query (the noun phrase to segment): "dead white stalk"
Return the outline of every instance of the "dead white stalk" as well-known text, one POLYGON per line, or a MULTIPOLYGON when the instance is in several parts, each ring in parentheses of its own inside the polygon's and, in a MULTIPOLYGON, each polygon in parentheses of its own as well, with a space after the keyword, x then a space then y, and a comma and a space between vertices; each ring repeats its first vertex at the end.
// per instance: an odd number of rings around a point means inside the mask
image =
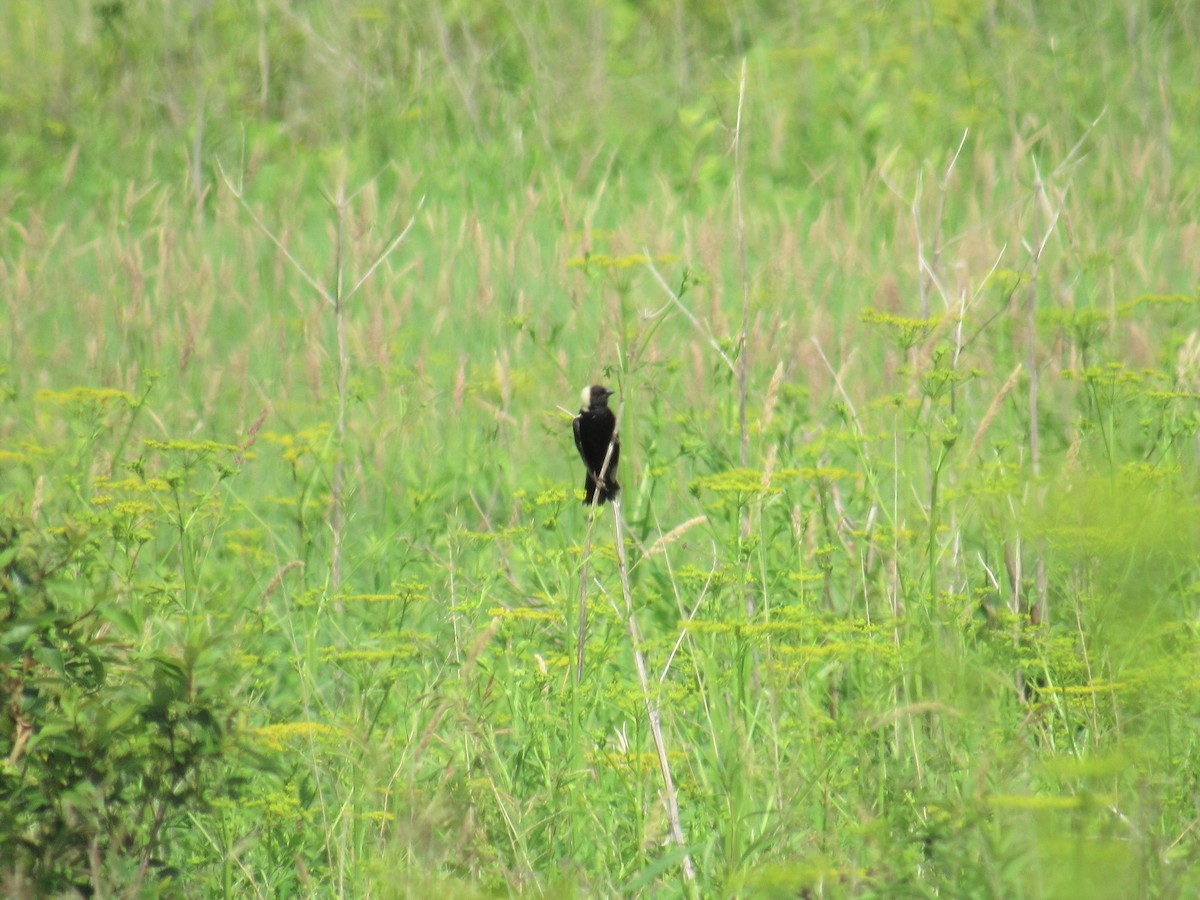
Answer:
POLYGON ((733 180, 737 227, 739 267, 742 285, 742 319, 739 341, 738 374, 739 396, 740 456, 741 466, 746 467, 748 463, 748 432, 746 414, 748 379, 748 333, 750 292, 745 239, 745 226, 742 193, 742 125, 746 83, 747 63, 744 56, 742 61, 736 122, 733 136, 734 174, 733 180))
POLYGON ((664 798, 672 840, 683 850, 682 868, 686 889, 690 892, 695 888, 696 872, 687 845, 679 811, 678 799, 674 783, 662 728, 658 687, 652 688, 642 647, 642 642, 633 606, 619 501, 614 501, 614 535, 625 610, 625 616, 639 682, 645 701, 648 721, 663 782, 664 798))
POLYGON ((945 206, 951 176, 969 134, 967 129, 946 168, 938 189, 938 207, 934 224, 934 231, 930 258, 926 259, 921 231, 920 208, 920 177, 912 209, 918 245, 919 285, 921 301, 921 316, 926 319, 930 317, 929 298, 929 286, 934 284, 945 299, 945 291, 939 279, 940 256, 943 250, 942 235, 945 206))
POLYGON ((240 188, 235 186, 218 160, 218 169, 227 188, 263 234, 270 239, 309 286, 313 288, 321 299, 332 307, 335 319, 337 350, 337 378, 338 410, 336 428, 336 452, 331 490, 330 528, 332 533, 330 569, 330 589, 335 596, 340 588, 342 547, 344 540, 344 464, 348 376, 350 363, 345 328, 344 305, 354 297, 376 270, 404 240, 411 231, 425 198, 421 198, 416 211, 406 225, 388 243, 349 290, 345 290, 344 240, 345 218, 349 204, 359 192, 347 196, 344 181, 340 181, 335 198, 327 198, 336 211, 335 266, 335 283, 332 290, 308 272, 282 241, 252 209, 240 188))
MULTIPOLYGON (((748 362, 749 358, 748 341, 750 293, 748 269, 746 257, 745 226, 742 192, 742 136, 744 103, 746 86, 747 62, 743 56, 739 84, 739 93, 736 120, 732 144, 734 160, 733 184, 738 244, 738 256, 742 290, 742 317, 738 348, 738 405, 740 440, 740 464, 744 469, 749 463, 749 439, 746 413, 748 385, 748 362)), ((748 620, 754 617, 756 605, 755 596, 748 584, 744 591, 743 602, 748 620)), ((743 542, 748 541, 751 533, 751 517, 749 508, 743 510, 741 520, 741 538, 743 542)))
MULTIPOLYGON (((680 297, 665 280, 654 265, 648 250, 644 250, 647 267, 668 296, 672 304, 683 313, 696 330, 704 334, 712 348, 716 351, 730 371, 736 375, 738 371, 737 367, 731 358, 725 353, 707 325, 699 320, 683 303, 680 297)), ((661 313, 662 309, 657 313, 648 314, 651 318, 661 313)))
MULTIPOLYGON (((1026 327, 1027 331, 1026 363, 1030 379, 1029 402, 1030 432, 1030 457, 1032 473, 1036 477, 1040 471, 1038 404, 1039 375, 1036 360, 1036 315, 1040 260, 1049 240, 1056 228, 1062 206, 1051 208, 1046 192, 1046 185, 1042 178, 1036 159, 1032 159, 1035 174, 1034 193, 1034 214, 1035 232, 1040 232, 1036 248, 1024 243, 1031 256, 1031 269, 1026 327), (1040 228, 1043 213, 1050 212, 1050 220, 1044 229, 1040 228)), ((1065 199, 1065 190, 1059 200, 1065 199)))

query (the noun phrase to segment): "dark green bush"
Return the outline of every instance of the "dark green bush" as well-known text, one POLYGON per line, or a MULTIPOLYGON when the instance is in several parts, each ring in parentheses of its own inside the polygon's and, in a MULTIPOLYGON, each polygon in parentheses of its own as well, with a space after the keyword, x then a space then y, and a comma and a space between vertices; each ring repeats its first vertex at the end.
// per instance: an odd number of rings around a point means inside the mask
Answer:
POLYGON ((55 528, 31 519, 0 514, 0 757, 0 875, 5 891, 31 891, 38 895, 164 887, 178 874, 178 859, 172 831, 199 812, 224 787, 213 778, 232 737, 232 711, 215 689, 214 671, 205 669, 202 650, 193 644, 172 652, 140 653, 134 622, 122 620, 97 529, 74 521, 55 528))

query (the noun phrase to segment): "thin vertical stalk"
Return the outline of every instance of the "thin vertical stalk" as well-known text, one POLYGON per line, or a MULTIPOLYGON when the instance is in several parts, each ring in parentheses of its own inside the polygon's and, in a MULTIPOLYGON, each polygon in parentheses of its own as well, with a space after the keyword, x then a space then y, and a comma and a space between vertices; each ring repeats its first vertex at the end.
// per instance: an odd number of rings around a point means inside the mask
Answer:
POLYGON ((663 783, 664 800, 672 841, 684 851, 681 862, 685 890, 689 896, 694 895, 696 888, 696 873, 689 851, 681 820, 678 801, 661 724, 660 700, 656 689, 652 692, 639 629, 634 611, 624 539, 620 499, 613 499, 614 538, 625 608, 626 623, 630 638, 637 674, 645 701, 649 726, 663 783))
MULTIPOLYGON (((1038 420, 1038 404, 1039 374, 1036 362, 1036 322, 1039 264, 1044 242, 1043 238, 1033 255, 1032 261, 1026 324, 1026 365, 1029 375, 1029 392, 1028 396, 1030 460, 1032 474, 1036 478, 1040 473, 1040 438, 1038 420)), ((1034 215, 1035 233, 1041 234, 1041 213, 1045 201, 1044 184, 1038 171, 1034 189, 1034 215)))
MULTIPOLYGON (((406 238, 416 221, 416 211, 407 223, 388 243, 347 291, 345 284, 345 217, 350 203, 358 192, 347 194, 344 178, 339 181, 336 197, 329 201, 336 211, 335 268, 335 282, 332 289, 311 274, 281 240, 250 207, 241 188, 234 185, 218 161, 218 169, 226 186, 255 224, 275 245, 303 279, 334 312, 336 337, 338 410, 335 431, 336 445, 329 522, 333 538, 330 565, 330 590, 335 596, 341 585, 341 560, 344 538, 344 460, 346 428, 348 375, 350 364, 344 311, 347 302, 354 297, 376 270, 406 238)), ((417 205, 417 213, 424 206, 423 196, 417 205)))
POLYGON ((746 253, 745 230, 742 190, 742 129, 747 67, 744 56, 742 61, 736 122, 733 140, 734 164, 734 191, 737 225, 739 267, 742 287, 742 317, 739 341, 738 368, 740 449, 740 464, 744 467, 748 465, 748 432, 746 414, 748 371, 748 331, 750 294, 746 253))
MULTIPOLYGON (((336 444, 331 496, 330 524, 332 535, 330 586, 331 593, 336 597, 340 589, 341 579, 341 562, 344 534, 343 500, 346 417, 346 395, 349 366, 345 329, 344 302, 344 239, 346 208, 345 180, 339 183, 334 203, 337 216, 335 250, 335 288, 333 296, 337 351, 337 395, 336 444)), ((335 608, 341 611, 340 601, 335 601, 335 608)))
MULTIPOLYGON (((749 454, 749 442, 746 409, 748 386, 748 339, 750 290, 746 255, 745 226, 742 190, 742 131, 747 69, 747 61, 743 56, 739 84, 739 92, 736 121, 733 139, 734 171, 733 180, 738 246, 738 257, 742 291, 742 318, 738 344, 739 351, 737 357, 738 405, 740 443, 740 465, 744 468, 748 466, 749 454)), ((742 546, 747 545, 751 532, 751 519, 749 507, 741 511, 740 538, 742 546)), ((756 604, 753 592, 746 586, 744 596, 744 603, 748 620, 753 618, 756 604)), ((743 547, 739 547, 740 556, 743 547)))
MULTIPOLYGON (((1027 339, 1026 355, 1030 378, 1029 403, 1030 433, 1030 457, 1031 471, 1035 481, 1040 474, 1040 431, 1038 421, 1039 372, 1036 363, 1036 318, 1038 298, 1040 259, 1056 227, 1062 207, 1050 208, 1045 185, 1035 158, 1033 164, 1035 173, 1034 194, 1034 223, 1038 243, 1032 250, 1031 273, 1026 323, 1027 339), (1042 227, 1044 213, 1050 220, 1042 227)), ((1035 561, 1034 574, 1037 597, 1030 604, 1030 618, 1035 623, 1045 622, 1047 615, 1046 578, 1045 561, 1039 552, 1035 561)), ((1057 197, 1060 205, 1065 192, 1057 197)), ((1069 154, 1073 156, 1079 144, 1069 154)))

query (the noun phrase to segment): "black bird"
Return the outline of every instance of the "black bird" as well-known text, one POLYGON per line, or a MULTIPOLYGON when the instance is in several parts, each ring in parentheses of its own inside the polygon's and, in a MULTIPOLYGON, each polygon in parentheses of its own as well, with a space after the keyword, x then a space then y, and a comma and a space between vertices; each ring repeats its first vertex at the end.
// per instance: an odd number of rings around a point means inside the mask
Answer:
POLYGON ((619 441, 616 435, 616 417, 608 405, 608 398, 615 393, 600 385, 593 385, 582 390, 580 414, 572 421, 576 446, 586 467, 584 504, 591 505, 598 495, 598 504, 616 498, 620 490, 616 477, 616 472, 619 455, 619 441), (601 471, 611 443, 612 451, 602 479, 601 471))

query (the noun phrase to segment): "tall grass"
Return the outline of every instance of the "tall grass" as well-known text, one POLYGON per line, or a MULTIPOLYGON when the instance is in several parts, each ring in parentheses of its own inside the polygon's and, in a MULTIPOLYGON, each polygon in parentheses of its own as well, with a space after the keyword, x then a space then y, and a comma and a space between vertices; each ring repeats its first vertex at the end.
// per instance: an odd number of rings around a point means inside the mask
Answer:
POLYGON ((834 5, 539 4, 199 5, 177 16, 134 3, 78 4, 55 16, 19 0, 15 26, 0 35, 2 147, 0 285, 5 307, 0 463, 4 699, 5 889, 246 895, 686 894, 748 896, 1189 896, 1196 891, 1197 428, 1199 424, 1197 148, 1182 124, 1198 118, 1195 10, 1186 2, 1101 10, 1028 4, 834 5), (580 386, 620 384, 623 503, 588 525, 569 428, 580 386), (91 785, 72 781, 41 805, 66 755, 94 752, 109 731, 129 744, 91 785), (135 783, 154 824, 115 838, 100 825, 135 783), (96 823, 90 844, 55 843, 32 826, 53 805, 63 821, 96 823), (196 749, 176 782, 167 756, 185 734, 196 749), (581 677, 576 677, 581 575, 588 606, 581 677), (144 733, 98 713, 110 694, 144 733))

